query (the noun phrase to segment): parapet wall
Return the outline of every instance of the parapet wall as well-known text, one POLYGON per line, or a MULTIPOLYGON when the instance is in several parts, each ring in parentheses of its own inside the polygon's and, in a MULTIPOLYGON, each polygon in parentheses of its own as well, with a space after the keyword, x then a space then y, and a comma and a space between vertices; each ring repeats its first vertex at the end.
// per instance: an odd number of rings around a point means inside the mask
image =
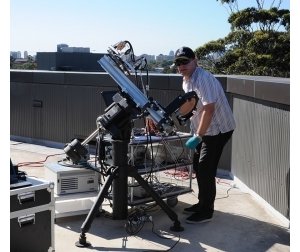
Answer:
MULTIPOLYGON (((290 123, 289 119, 290 105, 290 80, 283 78, 242 76, 215 76, 220 80, 232 107, 237 126, 232 138, 225 148, 219 164, 220 169, 227 171, 237 177, 250 188, 258 194, 283 215, 289 219, 289 173, 290 123)), ((107 73, 93 72, 28 71, 11 70, 10 77, 10 130, 11 138, 34 142, 66 143, 75 138, 84 139, 96 129, 96 118, 103 113, 106 107, 101 95, 102 91, 117 90, 117 85, 107 73)), ((149 95, 164 106, 170 103, 174 98, 183 93, 181 86, 182 77, 177 74, 149 74, 150 91, 149 95)), ((141 120, 135 122, 135 127, 142 127, 145 123, 141 120)), ((179 126, 178 130, 188 132, 190 127, 179 126)), ((146 82, 146 75, 141 81, 146 82)))

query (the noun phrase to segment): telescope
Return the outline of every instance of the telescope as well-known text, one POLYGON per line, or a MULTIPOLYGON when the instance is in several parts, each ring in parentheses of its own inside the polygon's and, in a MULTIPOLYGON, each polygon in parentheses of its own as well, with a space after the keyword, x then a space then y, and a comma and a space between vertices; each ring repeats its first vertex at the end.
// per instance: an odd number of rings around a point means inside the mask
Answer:
POLYGON ((177 97, 165 108, 152 98, 147 97, 146 92, 149 89, 143 87, 144 93, 127 77, 140 70, 147 69, 147 60, 143 57, 135 57, 131 43, 125 40, 117 43, 108 49, 108 54, 102 57, 98 62, 117 84, 119 89, 112 98, 113 102, 106 108, 103 114, 98 117, 96 121, 97 129, 82 142, 75 139, 64 148, 68 160, 75 165, 81 164, 87 161, 88 151, 85 145, 100 133, 109 132, 111 136, 112 154, 112 164, 106 172, 107 177, 89 213, 81 227, 81 233, 78 241, 75 243, 77 247, 87 247, 91 245, 86 240, 86 233, 90 228, 91 224, 97 213, 111 185, 112 186, 113 210, 113 219, 123 219, 127 217, 128 199, 128 176, 133 177, 165 212, 174 223, 170 229, 174 231, 183 231, 177 216, 142 177, 134 166, 128 165, 128 146, 130 141, 132 126, 131 122, 133 118, 139 117, 140 118, 146 117, 152 119, 156 127, 162 134, 169 135, 176 134, 176 128, 172 116, 175 116, 181 126, 192 116, 198 101, 198 96, 194 91, 177 97))
POLYGON ((105 109, 104 114, 98 117, 96 121, 97 129, 87 138, 81 143, 76 139, 66 145, 64 150, 67 155, 67 159, 76 164, 87 161, 88 151, 84 146, 91 140, 102 130, 110 132, 113 136, 116 135, 123 120, 138 114, 138 117, 150 117, 154 122, 157 129, 162 133, 166 135, 170 135, 175 134, 176 128, 172 117, 174 115, 180 125, 184 125, 188 119, 192 116, 198 101, 197 93, 193 91, 177 97, 166 107, 161 106, 155 99, 147 97, 128 77, 136 71, 144 68, 147 64, 144 57, 137 58, 134 54, 133 49, 129 41, 121 41, 108 48, 108 55, 103 56, 98 62, 102 67, 112 78, 118 85, 120 92, 113 97, 113 102, 109 107, 105 109))

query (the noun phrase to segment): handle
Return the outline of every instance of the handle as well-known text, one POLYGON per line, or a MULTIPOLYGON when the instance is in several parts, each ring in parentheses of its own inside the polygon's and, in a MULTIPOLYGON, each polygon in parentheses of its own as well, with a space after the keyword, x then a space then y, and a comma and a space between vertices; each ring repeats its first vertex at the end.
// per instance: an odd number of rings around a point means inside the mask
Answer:
POLYGON ((35 224, 35 214, 29 214, 31 215, 22 216, 18 217, 18 222, 21 229, 24 226, 28 225, 35 224))
POLYGON ((33 192, 27 192, 19 194, 18 195, 18 199, 20 204, 28 203, 30 202, 34 202, 35 200, 35 193, 33 192))

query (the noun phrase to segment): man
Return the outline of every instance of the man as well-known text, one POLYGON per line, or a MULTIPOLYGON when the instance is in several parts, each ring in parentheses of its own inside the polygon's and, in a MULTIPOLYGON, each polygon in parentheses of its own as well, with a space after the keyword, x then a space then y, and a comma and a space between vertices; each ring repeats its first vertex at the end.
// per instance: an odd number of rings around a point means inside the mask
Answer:
POLYGON ((198 196, 198 203, 189 207, 184 209, 184 212, 191 214, 186 220, 187 223, 200 223, 212 220, 214 209, 214 204, 216 193, 216 184, 215 179, 218 163, 222 153, 223 148, 231 137, 235 127, 235 123, 232 112, 220 83, 213 75, 197 65, 197 60, 193 51, 188 47, 181 47, 176 51, 174 63, 177 67, 178 72, 183 76, 183 82, 182 87, 185 92, 195 91, 199 99, 196 112, 190 119, 191 125, 191 130, 194 135, 186 142, 186 146, 191 149, 194 149, 193 168, 195 172, 199 191, 198 196))

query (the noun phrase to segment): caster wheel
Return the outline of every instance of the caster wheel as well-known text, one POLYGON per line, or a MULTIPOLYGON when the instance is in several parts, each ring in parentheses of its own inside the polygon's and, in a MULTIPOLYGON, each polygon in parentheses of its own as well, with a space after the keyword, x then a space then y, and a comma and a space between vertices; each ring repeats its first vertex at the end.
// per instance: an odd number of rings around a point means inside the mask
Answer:
POLYGON ((177 197, 173 197, 171 198, 167 198, 167 202, 166 200, 167 205, 171 207, 175 207, 176 206, 178 202, 178 198, 177 197))

